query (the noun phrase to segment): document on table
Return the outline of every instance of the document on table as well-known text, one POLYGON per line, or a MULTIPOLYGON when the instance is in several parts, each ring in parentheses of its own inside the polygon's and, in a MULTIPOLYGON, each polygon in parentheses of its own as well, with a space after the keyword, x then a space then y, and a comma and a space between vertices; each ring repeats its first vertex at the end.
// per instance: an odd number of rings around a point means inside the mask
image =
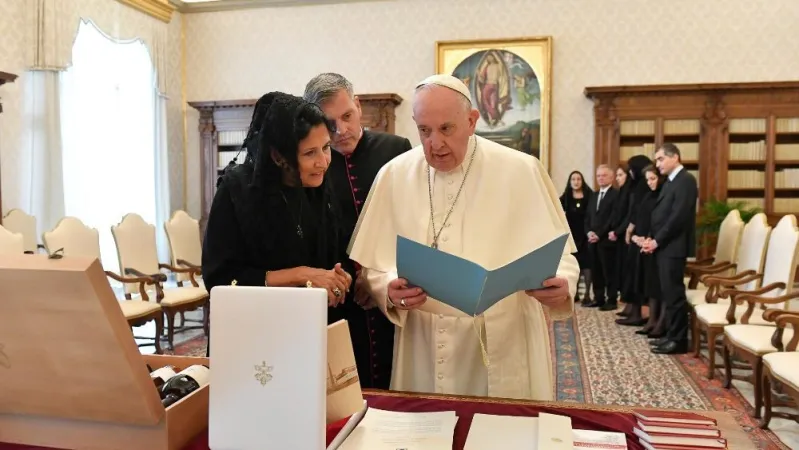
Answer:
POLYGON ((571 425, 571 418, 567 416, 543 413, 536 417, 527 417, 475 414, 469 430, 464 450, 492 450, 496 448, 497 436, 501 436, 503 450, 619 450, 627 450, 625 433, 607 432, 573 429, 571 425))
POLYGON ((373 408, 368 410, 365 416, 339 448, 341 450, 452 450, 454 431, 458 418, 454 411, 422 413, 392 412, 373 408))
POLYGON ((504 298, 516 292, 542 288, 545 280, 555 275, 569 234, 563 234, 524 256, 500 268, 489 270, 473 262, 416 242, 397 235, 397 276, 407 279, 410 284, 422 288, 430 297, 447 304, 469 315, 479 315, 504 298))

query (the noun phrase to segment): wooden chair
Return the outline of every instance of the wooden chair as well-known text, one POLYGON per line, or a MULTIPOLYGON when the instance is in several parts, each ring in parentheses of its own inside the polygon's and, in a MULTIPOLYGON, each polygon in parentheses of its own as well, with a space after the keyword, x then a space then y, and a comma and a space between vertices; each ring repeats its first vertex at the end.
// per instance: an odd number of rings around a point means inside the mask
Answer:
MULTIPOLYGON (((191 286, 205 288, 202 278, 201 264, 202 260, 202 246, 199 223, 183 210, 174 211, 172 218, 164 223, 164 229, 169 243, 171 263, 175 267, 195 269, 195 272, 182 272, 174 274, 177 284, 182 287, 185 282, 190 282, 191 286)), ((181 324, 185 324, 187 320, 181 312, 181 324)), ((203 323, 207 335, 209 323, 203 323)))
POLYGON ((35 217, 27 214, 23 211, 19 209, 11 209, 3 219, 2 223, 5 228, 14 233, 18 233, 23 236, 25 253, 34 254, 43 246, 38 245, 37 238, 37 225, 35 217))
POLYGON ((745 223, 742 219, 739 211, 735 209, 730 211, 720 225, 714 256, 706 259, 686 264, 685 272, 688 277, 687 286, 689 290, 698 289, 701 275, 713 274, 720 276, 728 276, 733 274, 738 255, 745 223))
MULTIPOLYGON (((101 254, 98 231, 85 225, 79 219, 71 217, 62 218, 53 230, 43 233, 42 238, 45 250, 51 255, 61 251, 64 256, 78 256, 94 258, 101 261, 101 254)), ((141 326, 150 321, 154 321, 156 328, 154 342, 156 354, 162 354, 160 339, 163 333, 163 312, 161 306, 157 303, 150 300, 143 285, 149 284, 154 285, 157 281, 148 277, 123 277, 109 271, 104 271, 108 277, 122 283, 134 283, 139 285, 140 300, 133 300, 128 298, 118 303, 132 331, 133 327, 141 326)))
POLYGON ((775 343, 780 344, 785 340, 779 335, 791 331, 791 337, 785 345, 777 351, 766 354, 762 357, 763 367, 761 380, 764 403, 764 412, 760 427, 767 429, 772 417, 778 417, 793 420, 799 423, 799 414, 792 414, 785 412, 776 412, 772 410, 773 397, 772 386, 777 386, 793 400, 793 408, 799 403, 799 351, 796 350, 799 343, 799 312, 780 314, 775 320, 777 329, 774 336, 775 343))
POLYGON ((0 255, 8 255, 21 254, 25 253, 24 240, 22 234, 12 232, 0 224, 0 255))
POLYGON ((702 333, 705 334, 708 350, 709 366, 707 375, 708 379, 713 379, 715 372, 716 342, 717 338, 723 331, 723 327, 727 324, 726 313, 729 302, 729 291, 736 286, 743 291, 752 292, 759 287, 766 258, 766 249, 770 244, 771 227, 767 223, 765 214, 757 214, 744 228, 736 268, 736 275, 727 277, 719 277, 712 275, 703 275, 703 281, 708 288, 705 294, 706 301, 692 306, 691 323, 692 341, 694 356, 698 357, 700 353, 702 333))
POLYGON ((196 288, 201 284, 201 280, 196 280, 197 276, 201 276, 202 250, 199 222, 182 210, 174 211, 169 221, 165 222, 164 227, 170 248, 171 264, 176 267, 184 267, 193 268, 195 272, 174 274, 180 287, 185 281, 191 281, 196 288))
MULTIPOLYGON (((790 301, 799 297, 799 291, 793 291, 793 285, 799 248, 799 230, 796 217, 792 215, 787 215, 782 218, 773 232, 770 240, 766 264, 762 278, 763 288, 750 292, 736 292, 732 294, 733 301, 728 305, 727 318, 729 324, 723 328, 724 338, 724 347, 725 387, 729 387, 733 378, 754 382, 755 418, 759 418, 762 401, 762 359, 764 355, 778 350, 783 343, 774 340, 775 321, 783 312, 790 311, 790 301), (737 356, 749 363, 753 372, 751 377, 734 377, 732 371, 732 359, 737 356)), ((792 338, 788 333, 783 333, 783 338, 792 338)))
MULTIPOLYGON (((195 281, 188 287, 164 288, 163 283, 167 281, 167 276, 160 270, 165 269, 174 273, 188 273, 195 276, 197 270, 186 267, 182 268, 159 262, 157 254, 157 246, 154 226, 145 222, 138 214, 132 213, 124 216, 120 224, 110 227, 116 244, 119 262, 120 272, 125 275, 132 275, 140 277, 148 277, 158 281, 153 285, 157 302, 160 304, 166 316, 169 349, 174 349, 175 315, 179 313, 198 309, 202 307, 204 311, 203 323, 207 324, 209 293, 203 288, 197 287, 195 281)), ((136 284, 125 283, 124 287, 127 298, 136 292, 136 284)), ((206 332, 208 327, 204 326, 206 332)))

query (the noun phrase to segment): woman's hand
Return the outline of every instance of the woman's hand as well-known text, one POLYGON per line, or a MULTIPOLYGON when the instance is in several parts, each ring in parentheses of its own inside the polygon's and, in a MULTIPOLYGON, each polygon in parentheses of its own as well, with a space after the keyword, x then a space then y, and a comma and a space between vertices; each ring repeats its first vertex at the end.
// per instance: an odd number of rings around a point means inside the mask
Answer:
POLYGON ((333 269, 329 270, 313 268, 309 269, 305 278, 311 282, 311 286, 317 288, 322 288, 328 290, 328 306, 335 307, 344 302, 346 294, 349 290, 351 279, 349 275, 342 269, 339 263, 333 269))
POLYGON ((396 309, 407 310, 417 308, 426 302, 427 297, 426 293, 421 288, 415 287, 408 287, 408 283, 406 279, 402 278, 398 278, 388 283, 388 300, 396 309))

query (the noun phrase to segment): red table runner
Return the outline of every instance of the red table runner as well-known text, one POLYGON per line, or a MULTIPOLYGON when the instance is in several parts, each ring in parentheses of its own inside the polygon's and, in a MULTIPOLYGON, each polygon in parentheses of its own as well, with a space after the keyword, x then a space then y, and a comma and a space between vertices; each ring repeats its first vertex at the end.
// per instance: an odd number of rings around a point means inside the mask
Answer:
MULTIPOLYGON (((453 450, 463 450, 474 413, 517 416, 536 416, 541 412, 570 416, 573 428, 626 433, 628 450, 643 450, 632 430, 636 422, 631 413, 620 408, 604 408, 600 406, 571 403, 538 402, 506 399, 442 396, 435 395, 374 391, 366 390, 364 396, 370 408, 402 412, 429 412, 454 410, 459 418, 455 431, 453 450)), ((184 450, 209 450, 207 432, 203 432, 184 450)), ((328 443, 336 436, 347 421, 344 420, 328 425, 327 438, 328 443)), ((0 450, 33 450, 42 448, 0 443, 0 450)))

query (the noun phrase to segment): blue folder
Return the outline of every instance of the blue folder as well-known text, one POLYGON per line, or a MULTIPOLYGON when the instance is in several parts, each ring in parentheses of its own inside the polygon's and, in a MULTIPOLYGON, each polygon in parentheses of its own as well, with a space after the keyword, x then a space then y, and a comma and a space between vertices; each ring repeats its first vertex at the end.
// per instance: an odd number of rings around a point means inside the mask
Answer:
POLYGON ((409 284, 422 288, 428 296, 447 304, 469 315, 479 315, 507 296, 520 291, 543 288, 543 282, 556 274, 568 236, 563 234, 524 256, 498 269, 488 270, 473 262, 416 242, 397 235, 397 271, 399 277, 407 279, 409 284))

